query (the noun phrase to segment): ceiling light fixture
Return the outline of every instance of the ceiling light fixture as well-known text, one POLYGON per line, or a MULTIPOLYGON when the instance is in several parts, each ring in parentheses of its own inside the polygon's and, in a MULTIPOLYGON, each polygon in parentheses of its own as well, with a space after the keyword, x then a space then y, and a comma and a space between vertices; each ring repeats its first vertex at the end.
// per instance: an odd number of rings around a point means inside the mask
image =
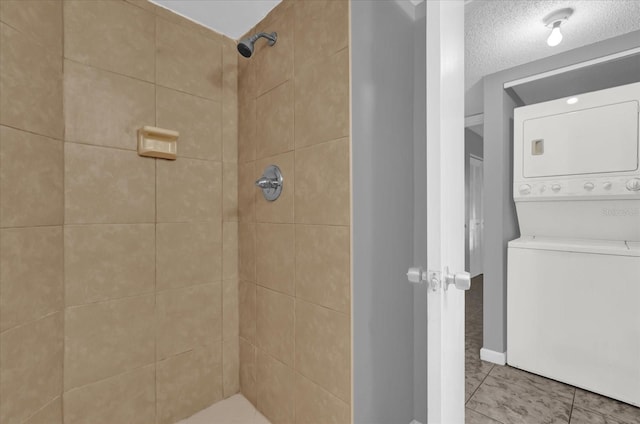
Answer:
POLYGON ((573 9, 569 8, 565 8, 553 12, 546 16, 543 20, 544 25, 549 28, 551 28, 551 32, 547 40, 547 44, 552 47, 559 45, 563 38, 563 36, 560 30, 560 26, 568 20, 573 13, 573 9))

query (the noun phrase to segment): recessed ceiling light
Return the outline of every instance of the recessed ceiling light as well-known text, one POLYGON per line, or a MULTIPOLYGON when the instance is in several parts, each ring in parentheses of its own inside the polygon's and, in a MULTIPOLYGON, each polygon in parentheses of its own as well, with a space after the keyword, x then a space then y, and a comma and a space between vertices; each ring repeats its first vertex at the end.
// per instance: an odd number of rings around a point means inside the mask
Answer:
POLYGON ((572 105, 577 103, 578 102, 578 98, 576 97, 572 97, 568 99, 567 99, 566 103, 572 105))
POLYGON ((551 13, 544 18, 543 21, 544 25, 551 29, 551 32, 547 39, 547 44, 552 47, 559 45, 563 38, 563 36, 560 30, 560 26, 567 21, 569 17, 573 14, 573 9, 569 8, 564 8, 551 13))

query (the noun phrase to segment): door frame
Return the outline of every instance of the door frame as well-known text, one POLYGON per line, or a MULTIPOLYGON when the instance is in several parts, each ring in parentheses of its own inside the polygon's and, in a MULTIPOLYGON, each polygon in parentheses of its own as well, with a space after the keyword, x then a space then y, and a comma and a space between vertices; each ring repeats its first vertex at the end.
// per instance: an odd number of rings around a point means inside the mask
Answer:
MULTIPOLYGON (((465 238, 469 239, 469 243, 466 247, 469 257, 469 271, 472 278, 482 274, 482 259, 480 259, 480 272, 473 272, 478 270, 471 267, 473 262, 472 258, 471 241, 471 227, 469 226, 470 220, 469 221, 470 213, 469 217, 465 216, 466 232, 465 238)), ((481 196, 483 196, 484 188, 484 159, 481 157, 474 154, 468 154, 469 166, 469 171, 471 171, 471 161, 477 161, 481 163, 483 182, 481 186, 481 196)), ((469 172, 469 182, 468 189, 469 201, 473 190, 473 186, 471 183, 471 172, 469 172)), ((484 237, 482 237, 481 242, 480 253, 483 254, 484 247, 483 244, 484 237)), ((470 212, 471 208, 466 209, 472 202, 468 202, 465 206, 465 210, 470 212)), ((484 211, 481 203, 481 216, 484 218, 484 211)), ((482 221, 481 233, 484 234, 483 227, 483 218, 482 221)))

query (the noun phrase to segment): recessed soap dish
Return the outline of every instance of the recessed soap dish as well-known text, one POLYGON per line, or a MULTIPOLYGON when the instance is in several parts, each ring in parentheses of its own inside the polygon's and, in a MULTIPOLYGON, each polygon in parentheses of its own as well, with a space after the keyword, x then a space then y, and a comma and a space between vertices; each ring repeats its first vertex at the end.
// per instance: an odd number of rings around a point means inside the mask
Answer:
POLYGON ((138 154, 142 156, 160 158, 174 160, 177 158, 177 140, 180 134, 176 131, 150 126, 144 126, 138 130, 138 154))

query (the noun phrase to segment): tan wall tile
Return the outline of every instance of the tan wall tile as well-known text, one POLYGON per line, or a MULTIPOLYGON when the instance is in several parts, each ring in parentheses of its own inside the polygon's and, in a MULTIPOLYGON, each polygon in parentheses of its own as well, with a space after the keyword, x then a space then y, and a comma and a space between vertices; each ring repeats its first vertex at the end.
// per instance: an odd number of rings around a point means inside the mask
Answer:
POLYGON ((40 136, 6 127, 0 125, 0 226, 5 227, 14 226, 59 225, 63 224, 63 205, 64 197, 63 193, 64 157, 62 141, 40 136))
POLYGON ((297 70, 306 64, 319 61, 347 47, 349 39, 349 0, 316 0, 295 2, 295 66, 297 70))
POLYGON ((238 278, 238 222, 223 222, 223 267, 222 278, 225 280, 238 278))
POLYGON ((256 158, 263 158, 290 151, 294 149, 294 104, 293 81, 287 81, 257 98, 256 109, 256 122, 258 138, 256 140, 256 158))
POLYGON ((114 1, 95 1, 66 1, 64 5, 64 51, 65 57, 82 63, 152 82, 155 76, 155 15, 126 2, 114 1))
POLYGON ((64 398, 65 424, 112 424, 116 423, 139 424, 146 424, 155 422, 155 365, 150 365, 145 367, 78 388, 65 393, 64 398))
POLYGON ((181 419, 189 416, 222 399, 222 357, 221 346, 218 342, 214 347, 200 348, 169 358, 157 364, 156 388, 157 392, 157 416, 156 423, 161 424, 173 424, 181 419))
POLYGON ((257 224, 256 229, 256 276, 258 284, 286 294, 294 295, 295 290, 295 255, 293 254, 295 247, 295 229, 293 224, 257 224))
POLYGON ((256 337, 256 285, 253 283, 247 282, 240 280, 238 289, 239 293, 239 336, 252 343, 255 343, 256 337))
POLYGON ((295 133, 296 147, 307 146, 335 139, 349 135, 349 49, 345 49, 319 62, 296 68, 295 85, 295 133))
POLYGON ((238 230, 239 250, 239 274, 240 280, 255 282, 256 273, 255 264, 256 225, 252 223, 244 223, 240 222, 238 230))
POLYGON ((67 60, 65 60, 64 81, 65 140, 137 151, 137 130, 146 125, 155 126, 155 90, 153 84, 109 72, 67 60))
MULTIPOLYGON (((236 44, 236 48, 238 71, 238 99, 240 103, 244 103, 247 100, 257 98, 257 92, 256 69, 255 62, 250 58, 245 58, 238 53, 237 48, 237 41, 236 44)), ((240 39, 246 38, 256 33, 255 28, 252 28, 243 36, 240 39)), ((262 48, 262 44, 258 43, 255 47, 256 51, 262 48)))
POLYGON ((293 367, 294 357, 294 298, 289 296, 260 287, 258 287, 256 300, 257 308, 256 323, 257 321, 257 347, 262 351, 269 354, 285 364, 293 367))
POLYGON ((30 37, 34 40, 48 49, 57 56, 62 56, 63 22, 62 13, 63 15, 62 0, 44 1, 3 0, 0 3, 0 19, 20 32, 30 37))
POLYGON ((280 155, 256 161, 255 166, 256 179, 260 177, 268 166, 272 165, 276 165, 280 168, 283 178, 283 188, 280 197, 275 201, 269 201, 265 199, 261 190, 254 186, 255 196, 255 213, 257 222, 276 223, 294 223, 294 217, 295 170, 294 161, 294 152, 289 152, 280 155))
POLYGON ((156 13, 156 11, 159 7, 154 4, 149 0, 123 0, 138 7, 148 11, 151 12, 156 13))
POLYGON ((296 225, 296 295, 301 298, 320 305, 346 313, 350 311, 350 232, 349 227, 309 225, 296 225))
POLYGON ((0 330, 4 330, 45 316, 57 311, 61 311, 64 305, 63 264, 63 252, 62 227, 36 227, 28 228, 5 229, 0 232, 0 330))
POLYGON ((132 223, 155 222, 155 185, 154 181, 155 163, 152 159, 140 157, 134 152, 69 143, 65 143, 65 224, 96 223, 132 223))
POLYGON ((238 221, 238 167, 237 163, 223 162, 223 178, 222 182, 223 200, 223 221, 238 221))
MULTIPOLYGON (((185 222, 200 221, 221 222, 222 212, 222 164, 218 162, 181 158, 175 161, 157 161, 157 222, 185 222)), ((219 234, 215 240, 221 240, 219 234)))
POLYGON ((349 405, 336 397, 301 375, 297 374, 296 376, 295 395, 296 424, 314 424, 318 423, 329 424, 346 424, 350 423, 350 410, 349 405))
POLYGON ((350 177, 349 140, 345 138, 296 151, 296 170, 295 205, 296 223, 344 225, 349 225, 350 219, 350 177))
POLYGON ((4 24, 0 24, 0 77, 0 124, 17 128, 60 139, 62 138, 64 126, 62 111, 62 58, 41 44, 37 44, 31 37, 24 35, 4 24))
POLYGON ((222 160, 222 111, 220 102, 199 97, 163 87, 157 87, 157 123, 159 127, 178 131, 180 135, 177 144, 179 157, 184 157, 220 161, 222 160))
POLYGON ((237 162, 238 158, 238 71, 237 67, 238 55, 236 47, 236 42, 226 37, 223 37, 223 81, 222 104, 222 128, 223 150, 223 162, 237 162))
POLYGON ((234 338, 223 342, 223 390, 225 399, 239 392, 239 341, 238 336, 234 338))
POLYGON ((24 424, 63 424, 62 407, 62 401, 61 397, 58 397, 52 401, 37 412, 26 420, 24 424))
POLYGON ((256 50, 250 61, 255 61, 257 96, 268 91, 293 77, 294 27, 294 13, 293 8, 285 7, 281 7, 273 10, 265 19, 256 26, 256 32, 277 32, 277 43, 273 46, 268 46, 266 40, 262 39, 255 44, 256 50))
POLYGON ((153 295, 142 296, 67 308, 65 315, 65 390, 101 380, 154 362, 155 355, 154 312, 155 300, 153 295))
POLYGON ((296 357, 296 368, 298 372, 320 385, 334 395, 346 402, 350 400, 350 341, 349 316, 299 300, 296 300, 296 324, 295 335, 296 357))
POLYGON ((256 349, 250 342, 241 337, 239 340, 240 376, 240 384, 241 392, 254 406, 257 405, 256 369, 257 354, 256 349))
POLYGON ((222 308, 223 312, 223 340, 226 341, 232 340, 237 338, 239 334, 239 304, 238 281, 234 279, 223 281, 223 304, 222 308))
POLYGON ((256 143, 258 142, 257 123, 256 99, 247 95, 240 94, 238 109, 238 162, 243 163, 255 160, 256 156, 256 143))
POLYGON ((72 306, 153 292, 155 288, 155 224, 123 224, 114 225, 99 225, 66 226, 64 232, 65 288, 66 306, 72 306))
POLYGON ((209 283, 221 280, 222 265, 221 260, 220 224, 214 223, 188 223, 162 224, 158 223, 156 227, 156 286, 158 290, 163 290, 209 283))
POLYGON ((222 282, 164 291, 157 294, 156 299, 156 322, 157 360, 188 351, 200 346, 220 345, 222 338, 222 282))
POLYGON ((240 163, 238 166, 238 211, 239 221, 244 222, 251 222, 255 221, 255 206, 257 189, 254 182, 260 177, 262 171, 258 171, 253 161, 248 163, 240 163))
POLYGON ((272 424, 289 424, 294 422, 295 382, 294 370, 290 368, 268 355, 258 351, 257 364, 257 409, 268 418, 272 424))
POLYGON ((60 395, 62 379, 63 331, 62 313, 56 313, 39 320, 4 332, 0 336, 0 396, 2 400, 0 407, 0 422, 7 424, 14 424, 23 423, 26 419, 60 395))
POLYGON ((211 32, 211 36, 205 36, 200 32, 186 26, 169 22, 162 18, 157 18, 156 31, 157 50, 156 59, 156 66, 157 84, 172 88, 192 94, 216 100, 221 100, 222 72, 222 37, 211 32))

